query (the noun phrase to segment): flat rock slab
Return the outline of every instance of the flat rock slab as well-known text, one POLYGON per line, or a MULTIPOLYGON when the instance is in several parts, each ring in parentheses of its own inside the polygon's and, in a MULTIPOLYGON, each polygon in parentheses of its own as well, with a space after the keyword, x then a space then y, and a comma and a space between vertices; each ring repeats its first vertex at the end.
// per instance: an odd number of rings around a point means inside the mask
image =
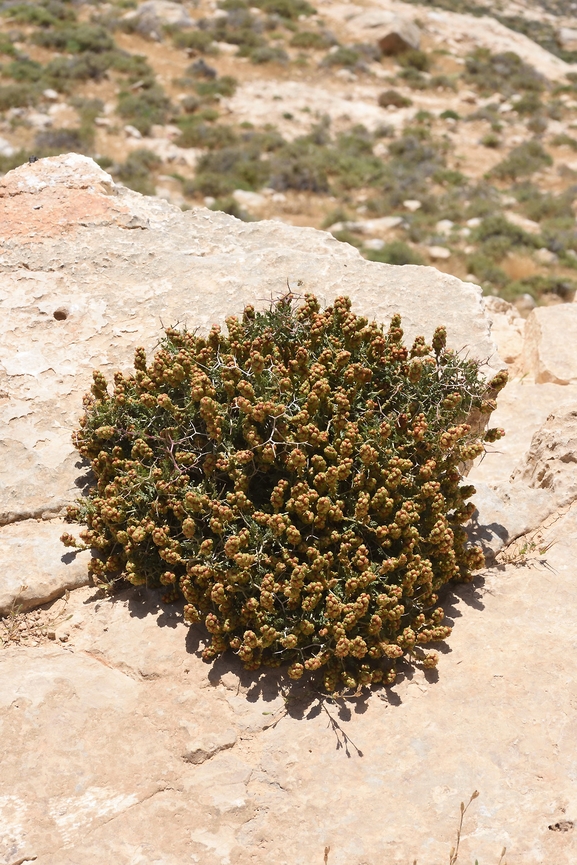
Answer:
POLYGON ((325 847, 330 847, 329 865, 377 865, 413 862, 429 865, 447 861, 459 821, 459 803, 480 792, 464 818, 460 859, 495 864, 504 845, 510 865, 571 865, 577 858, 577 832, 548 828, 577 820, 574 762, 576 681, 573 666, 577 616, 573 574, 577 533, 577 510, 573 508, 543 533, 553 543, 544 559, 490 570, 444 600, 454 630, 436 673, 426 674, 406 666, 395 688, 346 701, 322 701, 302 683, 290 686, 273 670, 260 675, 242 672, 232 656, 207 666, 198 656, 204 640, 201 629, 184 627, 180 607, 159 607, 156 596, 134 588, 112 599, 99 600, 92 588, 70 593, 65 645, 13 646, 0 654, 0 725, 4 750, 0 783, 0 861, 10 865, 32 859, 39 865, 98 865, 158 862, 210 865, 307 865, 323 861, 325 847))
POLYGON ((70 532, 70 527, 59 520, 42 521, 38 520, 24 520, 0 528, 0 616, 6 616, 12 611, 25 611, 59 597, 66 589, 73 589, 88 584, 87 568, 91 552, 66 549, 59 539, 64 531, 70 532))

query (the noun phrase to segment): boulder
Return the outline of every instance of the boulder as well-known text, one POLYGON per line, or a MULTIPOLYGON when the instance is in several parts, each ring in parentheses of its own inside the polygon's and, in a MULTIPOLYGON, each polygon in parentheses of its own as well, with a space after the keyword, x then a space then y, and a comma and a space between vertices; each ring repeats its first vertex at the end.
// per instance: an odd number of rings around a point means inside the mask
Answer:
POLYGON ((577 29, 569 27, 561 27, 558 32, 558 38, 562 48, 566 51, 572 52, 577 50, 577 29))
POLYGON ((522 356, 522 364, 524 372, 533 377, 536 382, 553 382, 557 384, 566 384, 577 381, 577 352, 574 348, 577 344, 577 304, 561 304, 553 306, 534 308, 526 321, 524 346, 522 356))
POLYGON ((193 22, 185 8, 180 3, 169 0, 148 0, 140 5, 136 10, 129 12, 124 16, 125 20, 131 22, 136 32, 156 40, 160 40, 163 26, 169 25, 174 27, 183 28, 191 27, 193 22))
POLYGON ((385 32, 378 38, 377 43, 379 48, 384 55, 394 55, 399 54, 411 49, 419 49, 421 37, 420 31, 417 25, 413 22, 405 18, 395 17, 392 22, 387 24, 385 32))

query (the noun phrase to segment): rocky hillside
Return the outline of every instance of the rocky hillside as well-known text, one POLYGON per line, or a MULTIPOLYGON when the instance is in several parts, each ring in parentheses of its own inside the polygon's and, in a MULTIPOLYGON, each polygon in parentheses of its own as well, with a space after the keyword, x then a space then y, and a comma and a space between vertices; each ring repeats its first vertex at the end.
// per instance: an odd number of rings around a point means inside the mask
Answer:
POLYGON ((370 260, 397 264, 424 263, 482 285, 485 291, 515 302, 525 315, 536 304, 572 300, 576 285, 577 251, 574 205, 577 189, 577 37, 573 4, 560 2, 490 3, 449 0, 417 4, 384 0, 378 5, 299 0, 199 0, 193 3, 166 0, 91 2, 5 0, 0 6, 0 170, 6 171, 29 159, 73 151, 93 156, 120 183, 187 208, 204 205, 248 221, 269 218, 295 225, 328 228, 337 239, 354 245, 370 260))

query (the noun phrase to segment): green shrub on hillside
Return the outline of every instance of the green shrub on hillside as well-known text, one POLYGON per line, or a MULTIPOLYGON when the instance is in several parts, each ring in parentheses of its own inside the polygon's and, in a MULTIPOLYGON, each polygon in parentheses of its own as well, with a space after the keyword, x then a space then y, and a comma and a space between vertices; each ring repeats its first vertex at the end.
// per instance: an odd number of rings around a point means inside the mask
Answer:
POLYGON ((151 171, 160 167, 161 161, 155 153, 145 148, 138 148, 131 152, 123 163, 116 167, 114 173, 122 183, 132 189, 145 195, 154 195, 155 189, 151 171))
POLYGON ((385 108, 392 105, 399 108, 412 106, 412 101, 395 90, 390 89, 381 93, 378 98, 378 102, 379 106, 385 108))
POLYGON ((524 178, 547 166, 552 165, 553 161, 538 139, 531 139, 513 148, 507 156, 491 170, 490 175, 500 180, 524 178))
MULTIPOLYGON (((296 311, 287 296, 262 314, 247 306, 242 319, 227 318, 228 336, 215 326, 206 338, 171 328, 152 361, 137 348, 134 374, 115 373, 112 393, 103 374, 97 371, 74 442, 82 456, 89 459, 97 482, 87 499, 68 509, 68 522, 88 523, 81 539, 96 552, 89 567, 96 582, 122 576, 135 585, 166 586, 168 601, 184 595, 187 622, 203 621, 212 638, 203 655, 207 661, 231 649, 249 670, 286 663, 291 679, 322 668, 325 689, 330 692, 395 680, 395 661, 407 652, 428 668, 437 664, 436 652, 425 654, 420 647, 448 636, 437 594, 449 580, 467 580, 484 561, 480 548, 468 546, 463 525, 473 513, 472 486, 461 486, 461 465, 483 452, 484 442, 498 439, 502 431, 474 432, 469 421, 472 412, 490 412, 507 376, 500 372, 488 385, 480 376, 478 364, 445 349, 446 329, 438 327, 429 346, 418 336, 410 350, 403 346, 400 316, 393 316, 388 330, 353 314, 348 298, 340 297, 323 312, 311 294, 296 311)), ((78 545, 72 536, 64 535, 64 544, 78 545)))
POLYGON ((325 32, 311 31, 300 31, 295 33, 290 42, 291 46, 298 48, 318 50, 329 48, 335 43, 335 39, 329 34, 325 32))
POLYGON ((156 84, 149 88, 137 93, 122 91, 119 95, 117 111, 122 118, 136 128, 144 135, 149 134, 152 124, 161 124, 166 121, 170 107, 170 102, 163 89, 156 84))
POLYGON ((513 52, 505 52, 493 54, 486 48, 479 48, 466 58, 466 79, 484 94, 501 93, 507 96, 528 91, 539 93, 545 89, 547 82, 545 78, 513 52))

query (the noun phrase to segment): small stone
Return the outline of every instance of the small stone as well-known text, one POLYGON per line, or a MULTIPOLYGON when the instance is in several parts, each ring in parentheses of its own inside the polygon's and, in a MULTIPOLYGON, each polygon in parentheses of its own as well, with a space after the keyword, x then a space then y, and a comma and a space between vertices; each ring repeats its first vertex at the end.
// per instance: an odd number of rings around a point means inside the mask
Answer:
POLYGON ((535 254, 535 256, 539 262, 546 265, 550 265, 554 264, 558 262, 558 256, 554 253, 547 249, 548 248, 543 247, 538 249, 535 254))
POLYGON ((435 231, 439 234, 447 235, 451 233, 455 223, 451 220, 447 219, 442 220, 438 221, 435 227, 435 231))
POLYGON ((422 207, 422 202, 417 200, 404 200, 402 203, 405 208, 411 212, 415 212, 422 207))
POLYGON ((444 260, 448 259, 451 255, 450 250, 444 247, 438 246, 432 246, 427 248, 427 251, 430 257, 434 260, 444 260))
POLYGON ((190 763, 198 765, 210 758, 220 751, 232 748, 236 744, 237 738, 237 732, 233 729, 228 729, 224 731, 204 736, 200 739, 189 744, 183 754, 184 761, 190 763))
POLYGON ((364 244, 365 248, 374 251, 380 251, 385 245, 385 241, 379 238, 368 238, 364 244))

